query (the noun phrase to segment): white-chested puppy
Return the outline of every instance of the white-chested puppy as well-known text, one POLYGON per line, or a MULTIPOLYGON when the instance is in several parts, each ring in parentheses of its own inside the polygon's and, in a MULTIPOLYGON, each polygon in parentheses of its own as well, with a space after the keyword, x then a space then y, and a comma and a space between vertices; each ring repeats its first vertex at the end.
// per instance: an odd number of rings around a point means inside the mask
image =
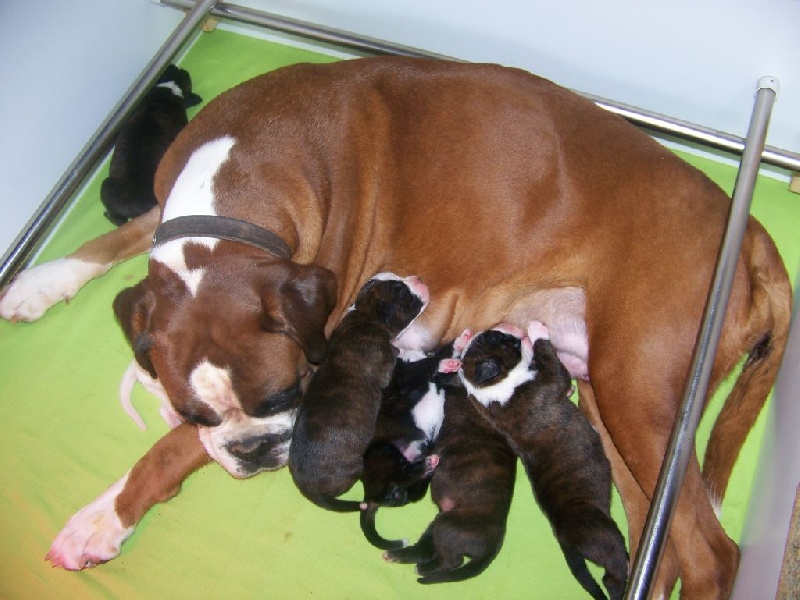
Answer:
POLYGON ((622 599, 627 581, 628 559, 624 538, 610 515, 611 471, 599 435, 580 411, 569 399, 571 380, 548 338, 548 330, 541 322, 531 322, 527 337, 517 328, 505 324, 473 336, 468 333, 460 339, 463 351, 459 376, 479 412, 506 438, 523 463, 531 483, 536 500, 549 520, 571 572, 592 597, 598 600, 607 598, 585 565, 588 560, 604 568, 603 582, 612 600, 622 599))
POLYGON ((428 288, 416 277, 402 278, 385 272, 374 277, 360 290, 354 304, 331 334, 323 360, 308 385, 298 412, 289 452, 289 468, 296 485, 309 500, 327 509, 341 511, 359 511, 360 502, 335 498, 351 488, 363 473, 365 451, 373 438, 383 391, 391 380, 399 350, 392 343, 423 311, 429 300, 428 288))

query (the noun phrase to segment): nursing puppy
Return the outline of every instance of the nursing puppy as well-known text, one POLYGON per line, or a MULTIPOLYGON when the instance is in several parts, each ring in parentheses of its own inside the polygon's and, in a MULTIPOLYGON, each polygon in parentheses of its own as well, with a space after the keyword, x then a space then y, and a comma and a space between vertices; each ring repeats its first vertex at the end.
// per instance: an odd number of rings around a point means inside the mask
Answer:
POLYGON ((145 213, 157 204, 154 188, 154 178, 157 167, 166 150, 188 121, 186 109, 203 101, 199 95, 192 93, 192 82, 188 72, 174 65, 169 65, 154 87, 147 93, 122 126, 116 138, 114 150, 110 163, 109 176, 102 182, 100 194, 107 218, 117 226, 145 213))
POLYGON ((467 331, 457 342, 464 347, 459 376, 479 412, 504 435, 521 459, 531 482, 536 500, 549 520, 571 572, 592 597, 598 600, 607 598, 587 569, 586 559, 605 568, 603 582, 612 600, 622 599, 627 581, 628 557, 623 537, 610 515, 611 477, 610 464, 604 453, 599 435, 580 411, 568 398, 571 387, 570 375, 558 358, 548 338, 548 330, 541 322, 531 322, 527 338, 515 327, 503 325, 472 337, 467 331))
POLYGON ((323 360, 309 383, 298 412, 289 452, 289 469, 298 488, 309 500, 324 508, 339 511, 354 511, 360 508, 360 502, 339 500, 335 498, 350 489, 363 473, 365 451, 373 438, 383 390, 390 382, 398 352, 391 342, 409 326, 426 307, 429 299, 427 287, 416 277, 401 278, 390 273, 382 273, 372 278, 360 291, 354 304, 331 334, 323 360))
POLYGON ((452 357, 453 344, 449 343, 435 353, 415 360, 398 359, 390 384, 384 391, 373 439, 364 457, 364 472, 362 479, 364 490, 364 501, 361 506, 361 528, 367 540, 380 549, 402 548, 403 540, 386 540, 377 533, 375 525, 376 512, 380 506, 396 507, 420 500, 427 491, 430 478, 438 463, 438 455, 431 454, 443 420, 445 398, 442 382, 442 375, 437 373, 440 359, 452 357))
MULTIPOLYGON (((500 551, 505 535, 507 518, 512 499, 516 474, 516 455, 504 437, 488 424, 470 403, 461 385, 447 385, 444 418, 436 445, 439 461, 431 481, 432 497, 440 511, 415 545, 384 552, 385 561, 402 563, 416 563, 420 584, 461 581, 478 575, 488 567, 500 551), (464 565, 465 558, 471 559, 464 565)), ((443 370, 450 370, 449 361, 443 361, 443 370)))

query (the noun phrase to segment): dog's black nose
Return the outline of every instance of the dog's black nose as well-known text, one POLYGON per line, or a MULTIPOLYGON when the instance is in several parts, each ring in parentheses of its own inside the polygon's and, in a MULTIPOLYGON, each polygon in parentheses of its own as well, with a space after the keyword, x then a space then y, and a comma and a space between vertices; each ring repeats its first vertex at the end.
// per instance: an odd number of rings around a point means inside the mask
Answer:
POLYGON ((253 472, 258 470, 279 468, 284 465, 288 454, 288 447, 291 437, 291 429, 284 432, 262 436, 246 438, 230 442, 225 446, 225 450, 240 463, 241 467, 248 471, 253 472))

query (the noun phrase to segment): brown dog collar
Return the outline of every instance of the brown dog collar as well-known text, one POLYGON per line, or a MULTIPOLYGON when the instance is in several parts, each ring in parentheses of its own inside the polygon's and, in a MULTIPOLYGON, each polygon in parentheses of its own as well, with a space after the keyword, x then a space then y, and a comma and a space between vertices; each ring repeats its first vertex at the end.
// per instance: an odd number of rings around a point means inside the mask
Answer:
POLYGON ((209 237, 231 241, 241 242, 260 249, 281 258, 290 259, 292 254, 291 250, 287 243, 274 233, 270 231, 248 222, 228 217, 215 215, 193 215, 177 217, 163 222, 156 230, 153 237, 153 247, 157 246, 171 240, 187 237, 209 237))

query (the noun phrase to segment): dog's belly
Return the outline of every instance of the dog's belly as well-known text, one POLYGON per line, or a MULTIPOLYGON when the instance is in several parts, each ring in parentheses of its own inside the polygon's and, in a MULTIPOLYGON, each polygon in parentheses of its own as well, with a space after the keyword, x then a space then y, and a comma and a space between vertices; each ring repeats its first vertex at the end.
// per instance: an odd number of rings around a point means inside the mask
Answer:
POLYGON ((505 299, 499 298, 496 293, 491 294, 491 298, 478 297, 471 299, 465 296, 453 301, 452 294, 432 292, 430 308, 394 343, 403 351, 430 350, 438 343, 450 342, 466 328, 483 329, 503 321, 512 323, 525 330, 529 322, 535 320, 543 322, 549 329, 551 342, 556 349, 559 357, 574 378, 588 380, 588 364, 589 346, 586 325, 585 292, 579 287, 561 287, 534 290, 522 297, 518 293, 505 299), (454 306, 464 306, 464 309, 450 309, 454 306), (442 302, 437 305, 437 298, 445 298, 442 302))

